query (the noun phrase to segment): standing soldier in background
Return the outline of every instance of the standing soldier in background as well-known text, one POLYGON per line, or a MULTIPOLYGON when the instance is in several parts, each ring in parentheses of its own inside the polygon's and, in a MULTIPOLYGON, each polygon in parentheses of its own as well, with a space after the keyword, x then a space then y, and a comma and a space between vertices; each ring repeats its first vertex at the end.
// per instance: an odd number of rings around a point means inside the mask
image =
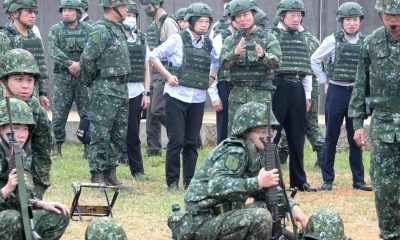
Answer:
POLYGON ((223 0, 223 6, 224 12, 223 18, 216 22, 212 25, 211 30, 209 35, 212 40, 213 38, 227 29, 230 23, 229 22, 228 16, 225 13, 226 13, 225 9, 226 10, 231 0, 223 0))
POLYGON ((187 8, 181 8, 177 10, 174 15, 175 20, 177 21, 181 30, 184 31, 188 29, 189 25, 189 23, 188 22, 184 20, 184 18, 186 14, 187 8))
POLYGON ((371 153, 371 168, 370 172, 374 187, 375 195, 375 202, 378 218, 381 238, 387 240, 400 240, 400 196, 399 192, 400 186, 400 141, 399 137, 400 131, 400 69, 399 65, 400 47, 400 0, 377 0, 375 7, 381 17, 384 26, 377 29, 371 34, 365 38, 361 52, 360 60, 358 64, 355 85, 351 98, 349 110, 349 115, 354 118, 353 122, 355 131, 354 139, 359 146, 365 146, 366 140, 364 133, 363 124, 366 112, 365 107, 366 102, 373 110, 369 133, 372 148, 371 153))
POLYGON ((364 38, 363 34, 359 32, 359 28, 364 16, 362 7, 357 2, 345 2, 337 9, 337 21, 340 25, 342 29, 332 34, 326 38, 312 56, 311 59, 312 68, 320 84, 323 84, 326 91, 325 116, 326 128, 325 147, 323 157, 321 163, 321 170, 323 178, 323 183, 320 190, 331 190, 335 176, 334 165, 337 144, 343 122, 345 118, 348 142, 350 148, 349 159, 351 169, 353 177, 353 188, 368 191, 372 191, 372 187, 364 182, 364 166, 362 160, 362 150, 353 139, 354 134, 353 123, 353 119, 348 116, 348 109, 351 95, 356 75, 359 58, 364 38), (326 75, 323 70, 322 63, 323 61, 327 62, 326 75))
MULTIPOLYGON (((164 84, 166 80, 155 68, 152 68, 151 75, 151 91, 150 89, 151 102, 150 106, 147 110, 146 128, 147 142, 147 156, 157 156, 161 155, 162 146, 161 143, 161 125, 166 126, 165 113, 165 105, 163 93, 164 89, 164 84)), ((165 41, 172 35, 179 32, 180 28, 174 19, 168 15, 163 8, 164 0, 140 0, 141 4, 145 6, 145 12, 149 17, 153 18, 153 22, 147 27, 147 42, 151 51, 165 41)), ((167 59, 161 59, 162 63, 167 66, 167 59)))
POLYGON ((118 180, 116 174, 117 161, 119 160, 126 137, 128 113, 128 100, 127 79, 128 75, 131 71, 128 48, 125 33, 121 23, 126 18, 127 12, 127 0, 101 0, 99 5, 103 7, 104 13, 104 17, 96 23, 93 27, 80 60, 82 78, 91 89, 91 93, 89 111, 91 141, 89 149, 89 166, 92 177, 91 182, 96 183, 121 186, 122 185, 118 180))
POLYGON ((91 20, 88 14, 89 4, 89 0, 81 0, 81 4, 82 6, 83 12, 81 16, 80 21, 82 21, 92 25, 94 23, 92 19, 91 20))
POLYGON ((48 77, 42 43, 41 39, 32 31, 32 27, 35 25, 38 6, 38 0, 5 0, 3 7, 4 11, 8 16, 10 20, 7 24, 0 29, 0 55, 4 55, 5 52, 11 49, 18 48, 24 48, 33 54, 39 66, 41 77, 36 90, 39 96, 40 103, 45 109, 49 109, 51 103, 47 97, 45 86, 45 83, 48 77))
POLYGON ((232 0, 229 5, 232 21, 235 21, 239 29, 233 35, 226 38, 222 48, 220 60, 222 69, 230 71, 230 82, 232 86, 229 97, 229 126, 231 126, 233 117, 237 109, 243 104, 250 101, 264 103, 271 101, 271 97, 273 88, 273 70, 278 68, 281 63, 281 50, 278 42, 275 36, 264 29, 255 25, 254 21, 257 9, 255 1, 241 0, 232 0))
MULTIPOLYGON (((65 127, 70 110, 74 101, 75 101, 81 119, 83 114, 87 114, 88 100, 88 91, 80 75, 80 66, 79 61, 85 45, 91 27, 88 23, 79 21, 81 15, 83 11, 80 0, 62 0, 59 11, 62 15, 63 20, 51 27, 48 36, 48 45, 49 55, 54 61, 53 99, 52 110, 53 113, 52 124, 54 135, 53 156, 60 156, 62 151, 62 146, 66 137, 65 127)), ((84 151, 86 157, 87 147, 85 144, 84 151)))
MULTIPOLYGON (((277 13, 281 18, 281 23, 271 31, 278 37, 282 52, 282 65, 275 72, 275 77, 274 82, 276 87, 272 101, 274 113, 287 135, 289 150, 289 163, 290 187, 296 187, 301 191, 317 191, 317 189, 310 186, 307 180, 303 162, 304 156, 305 126, 306 112, 308 112, 311 106, 312 74, 310 59, 310 55, 311 50, 305 37, 306 33, 301 25, 305 12, 304 3, 300 0, 282 0, 278 6, 277 13)), ((273 141, 279 141, 279 131, 277 136, 273 141)))

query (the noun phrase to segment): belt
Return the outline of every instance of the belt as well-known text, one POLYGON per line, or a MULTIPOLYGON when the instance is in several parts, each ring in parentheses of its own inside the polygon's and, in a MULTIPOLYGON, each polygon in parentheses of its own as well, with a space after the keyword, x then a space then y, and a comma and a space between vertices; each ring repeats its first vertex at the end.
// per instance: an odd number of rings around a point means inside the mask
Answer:
POLYGON ((297 74, 291 73, 288 73, 284 74, 279 74, 278 73, 277 78, 279 78, 286 81, 297 83, 301 83, 303 79, 304 79, 306 75, 304 74, 297 74))
POLYGON ((332 86, 338 87, 345 90, 350 91, 354 90, 353 89, 353 86, 352 85, 348 86, 343 86, 330 83, 330 85, 334 85, 332 86))
POLYGON ((225 202, 217 205, 212 208, 213 212, 217 215, 228 212, 234 210, 242 209, 245 208, 245 205, 243 201, 233 201, 229 202, 225 202))

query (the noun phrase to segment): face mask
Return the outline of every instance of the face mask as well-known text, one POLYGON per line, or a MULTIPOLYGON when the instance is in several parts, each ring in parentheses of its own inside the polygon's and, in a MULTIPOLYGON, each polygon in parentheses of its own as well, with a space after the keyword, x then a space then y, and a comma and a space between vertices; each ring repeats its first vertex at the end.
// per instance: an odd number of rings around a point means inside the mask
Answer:
POLYGON ((145 13, 146 11, 147 16, 152 17, 154 17, 156 12, 156 10, 152 11, 150 6, 149 6, 145 8, 145 13))
POLYGON ((129 29, 135 29, 136 27, 136 18, 132 17, 127 17, 123 22, 123 24, 129 27, 129 29))

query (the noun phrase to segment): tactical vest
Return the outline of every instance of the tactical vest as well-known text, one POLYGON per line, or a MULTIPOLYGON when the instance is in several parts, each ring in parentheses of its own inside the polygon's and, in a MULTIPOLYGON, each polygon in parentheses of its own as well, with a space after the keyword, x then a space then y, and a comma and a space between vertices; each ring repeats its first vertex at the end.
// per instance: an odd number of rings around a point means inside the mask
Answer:
POLYGON ((282 54, 282 64, 279 69, 276 70, 277 73, 288 73, 301 74, 312 75, 313 73, 311 68, 310 53, 309 48, 304 38, 301 33, 296 31, 294 32, 285 31, 277 28, 272 29, 272 31, 276 32, 278 40, 280 43, 282 54))
POLYGON ((2 27, 2 29, 9 37, 11 41, 12 47, 12 49, 19 48, 25 49, 26 50, 30 52, 34 57, 38 65, 40 73, 40 78, 43 79, 47 79, 48 77, 43 49, 42 45, 42 41, 31 31, 33 30, 29 30, 29 36, 28 38, 24 37, 17 32, 9 26, 5 25, 7 26, 2 27))
MULTIPOLYGON (((229 80, 230 78, 230 70, 226 69, 219 68, 218 75, 217 73, 218 80, 229 80)), ((227 28, 225 30, 221 32, 222 39, 222 43, 228 37, 232 35, 231 29, 227 28)))
POLYGON ((168 17, 168 14, 165 14, 161 16, 158 22, 156 21, 154 21, 148 26, 147 31, 147 43, 151 51, 155 48, 159 46, 161 44, 160 37, 160 32, 163 25, 165 21, 168 17))
MULTIPOLYGON (((59 26, 61 33, 58 37, 59 45, 60 50, 67 56, 69 60, 79 62, 81 54, 82 54, 85 46, 87 37, 89 33, 89 25, 85 23, 79 23, 78 27, 74 29, 70 29, 64 22, 59 22, 59 26)), ((67 71, 68 69, 64 66, 59 65, 61 64, 55 63, 54 66, 54 73, 58 73, 62 71, 67 71)))
POLYGON ((228 21, 226 21, 228 20, 224 18, 222 19, 214 26, 213 30, 214 32, 214 36, 215 36, 226 31, 228 29, 229 25, 228 21))
POLYGON ((145 35, 140 31, 136 30, 136 40, 134 43, 130 42, 126 43, 128 44, 128 46, 130 57, 130 62, 132 70, 132 73, 128 75, 128 82, 143 82, 145 74, 145 67, 146 49, 147 51, 146 44, 145 35))
POLYGON ((192 43, 192 39, 188 31, 183 31, 179 33, 182 39, 183 43, 183 52, 182 67, 174 67, 172 66, 168 68, 172 74, 178 77, 179 81, 179 85, 199 89, 204 90, 208 89, 208 82, 210 70, 212 44, 211 40, 208 36, 204 36, 204 45, 200 48, 195 48, 192 43))
POLYGON ((359 58, 363 42, 364 36, 360 34, 360 38, 356 44, 349 43, 346 39, 343 31, 339 31, 333 34, 336 42, 335 47, 335 58, 333 62, 329 62, 327 68, 327 77, 332 80, 344 82, 354 82, 355 80, 359 58))
POLYGON ((131 69, 129 59, 129 53, 127 43, 126 36, 123 29, 121 25, 117 24, 105 19, 100 19, 95 25, 99 24, 104 26, 108 29, 111 39, 107 44, 103 52, 101 57, 97 60, 97 69, 100 74, 97 75, 103 78, 107 78, 111 79, 117 77, 121 77, 126 76, 131 73, 131 69))
POLYGON ((398 57, 400 54, 400 49, 395 46, 388 46, 392 43, 387 42, 390 37, 383 26, 371 34, 373 37, 370 45, 371 47, 369 51, 370 56, 373 63, 369 65, 370 73, 369 79, 370 93, 369 97, 367 98, 367 102, 371 108, 397 113, 400 113, 400 72, 398 71, 400 68, 400 61, 398 61, 398 57))
MULTIPOLYGON (((267 68, 264 64, 259 58, 255 50, 254 42, 253 40, 250 42, 246 41, 246 49, 245 54, 240 55, 238 59, 234 63, 230 70, 230 74, 233 85, 237 84, 239 85, 245 82, 252 82, 251 86, 268 90, 273 90, 273 85, 272 81, 273 77, 273 71, 267 68)), ((255 41, 260 43, 265 41, 269 33, 266 30, 260 29, 256 32, 252 33, 257 35, 255 35, 255 41)), ((240 30, 235 32, 233 36, 234 47, 239 43, 241 38, 246 35, 240 30)))

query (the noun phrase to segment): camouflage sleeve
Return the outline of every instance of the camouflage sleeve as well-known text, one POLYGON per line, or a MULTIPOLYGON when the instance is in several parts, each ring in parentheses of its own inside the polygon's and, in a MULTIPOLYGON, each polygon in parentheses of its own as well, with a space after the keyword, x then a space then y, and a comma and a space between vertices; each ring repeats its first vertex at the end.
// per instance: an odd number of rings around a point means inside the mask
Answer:
POLYGON ((58 24, 55 24, 50 30, 48 36, 48 47, 49 55, 53 60, 56 63, 66 67, 69 67, 70 63, 69 64, 69 59, 65 53, 59 48, 60 40, 59 42, 60 37, 63 37, 60 32, 60 28, 58 24))
POLYGON ((246 194, 252 193, 259 190, 258 181, 257 177, 246 177, 246 170, 248 166, 248 161, 247 156, 245 151, 242 147, 236 146, 230 146, 226 152, 222 154, 214 165, 211 171, 210 180, 208 184, 208 194, 212 197, 220 198, 224 199, 241 194, 246 194))
POLYGON ((0 31, 0 56, 3 56, 7 51, 12 49, 12 44, 10 39, 6 33, 0 31))
POLYGON ((232 67, 234 63, 234 61, 238 58, 234 53, 235 46, 234 45, 233 38, 234 37, 230 36, 226 38, 223 43, 220 56, 220 68, 224 69, 228 69, 232 67))
POLYGON ((275 69, 279 68, 282 62, 281 63, 282 54, 281 50, 280 45, 274 34, 268 33, 267 38, 267 43, 264 49, 265 53, 265 56, 263 60, 263 64, 270 69, 275 69))
POLYGON ((369 55, 369 47, 368 42, 366 38, 361 52, 357 70, 356 78, 354 88, 351 97, 349 107, 349 116, 353 118, 353 123, 354 129, 358 129, 363 128, 363 124, 365 115, 365 100, 367 96, 366 89, 369 89, 369 66, 371 62, 369 55))

